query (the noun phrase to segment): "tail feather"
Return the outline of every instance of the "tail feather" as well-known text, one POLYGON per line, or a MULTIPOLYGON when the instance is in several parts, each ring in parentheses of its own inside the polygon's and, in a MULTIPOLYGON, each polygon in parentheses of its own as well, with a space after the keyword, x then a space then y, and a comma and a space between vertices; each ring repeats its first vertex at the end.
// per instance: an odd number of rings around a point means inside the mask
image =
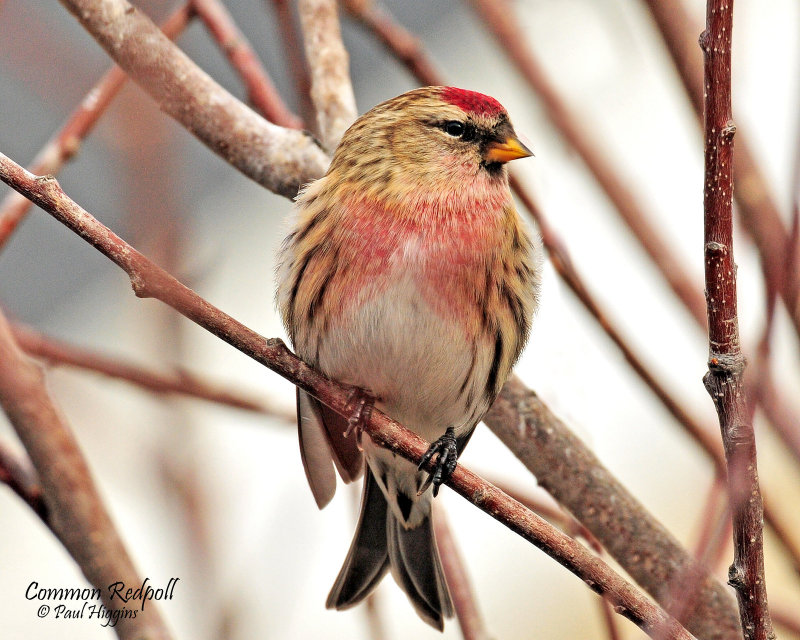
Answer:
POLYGON ((376 586, 389 568, 389 558, 387 548, 387 503, 371 472, 367 471, 362 495, 361 512, 352 543, 340 572, 333 586, 326 602, 326 608, 346 609, 363 600, 376 586))
POLYGON ((366 472, 360 517, 351 547, 326 602, 328 608, 344 609, 353 606, 369 595, 391 566, 392 575, 408 597, 420 617, 439 630, 443 630, 443 618, 453 616, 453 607, 446 583, 435 540, 431 519, 427 516, 417 528, 406 529, 388 507, 386 500, 370 469, 366 472))
POLYGON ((403 589, 420 617, 439 630, 443 630, 443 617, 453 616, 453 608, 435 541, 431 518, 426 517, 418 527, 406 530, 402 525, 390 512, 387 519, 388 539, 388 547, 392 573, 398 583, 403 589))

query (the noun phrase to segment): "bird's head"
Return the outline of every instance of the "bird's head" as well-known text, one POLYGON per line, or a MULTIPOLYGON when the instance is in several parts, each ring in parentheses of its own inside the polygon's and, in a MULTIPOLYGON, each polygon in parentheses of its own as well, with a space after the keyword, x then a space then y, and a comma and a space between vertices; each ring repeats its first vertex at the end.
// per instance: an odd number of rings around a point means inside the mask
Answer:
POLYGON ((469 184, 491 189, 493 185, 505 188, 507 181, 504 165, 508 161, 533 155, 516 135, 506 111, 495 99, 480 93, 452 87, 424 87, 403 94, 376 106, 357 120, 345 134, 334 156, 329 172, 345 183, 356 182, 378 192, 394 194, 401 197, 410 189, 434 189, 440 192, 453 192, 465 189, 469 184))

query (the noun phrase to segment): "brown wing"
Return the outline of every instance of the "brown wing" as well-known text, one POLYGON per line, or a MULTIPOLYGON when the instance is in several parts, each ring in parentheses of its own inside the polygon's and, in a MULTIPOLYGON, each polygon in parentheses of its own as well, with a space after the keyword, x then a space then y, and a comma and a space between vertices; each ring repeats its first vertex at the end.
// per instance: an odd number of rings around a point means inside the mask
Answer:
POLYGON ((317 504, 320 509, 327 505, 335 493, 336 479, 331 463, 333 461, 342 479, 347 483, 354 481, 359 477, 363 469, 363 457, 357 446, 355 433, 346 439, 343 435, 347 428, 347 421, 303 390, 297 389, 297 407, 298 427, 301 455, 307 479, 317 504))

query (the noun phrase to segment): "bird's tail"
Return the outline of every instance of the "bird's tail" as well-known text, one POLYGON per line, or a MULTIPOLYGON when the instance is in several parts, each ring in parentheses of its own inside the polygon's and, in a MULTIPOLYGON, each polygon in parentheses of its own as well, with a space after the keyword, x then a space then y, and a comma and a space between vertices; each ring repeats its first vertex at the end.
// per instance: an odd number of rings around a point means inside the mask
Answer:
POLYGON ((326 602, 328 608, 345 609, 355 605, 369 595, 390 567, 396 581, 406 594, 420 617, 439 630, 443 630, 443 618, 453 616, 453 607, 445 579, 437 548, 430 513, 416 528, 406 529, 389 509, 385 498, 371 471, 366 469, 360 516, 350 549, 326 602))

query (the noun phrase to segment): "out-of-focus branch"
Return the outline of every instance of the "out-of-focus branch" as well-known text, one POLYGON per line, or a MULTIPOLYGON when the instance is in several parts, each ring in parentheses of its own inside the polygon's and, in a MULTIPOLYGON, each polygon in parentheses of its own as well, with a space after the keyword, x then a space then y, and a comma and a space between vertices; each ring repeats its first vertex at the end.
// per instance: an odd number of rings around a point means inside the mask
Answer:
POLYGON ((443 84, 440 79, 440 75, 422 47, 420 41, 399 24, 387 13, 383 11, 371 0, 341 0, 342 4, 348 13, 378 37, 384 45, 408 70, 412 75, 426 85, 438 85, 443 84))
POLYGON ((706 28, 699 41, 704 55, 705 114, 704 121, 705 161, 704 205, 704 243, 705 275, 709 336, 709 369, 703 380, 717 410, 728 466, 728 484, 734 531, 734 561, 729 570, 729 583, 736 591, 745 640, 772 640, 774 636, 768 608, 764 569, 762 526, 763 510, 758 480, 756 446, 751 414, 747 408, 743 377, 745 363, 739 340, 737 305, 736 272, 733 256, 732 200, 733 196, 733 140, 736 129, 731 117, 731 49, 733 0, 707 0, 706 28))
POLYGON ((455 612, 464 640, 489 640, 492 636, 488 633, 478 607, 477 603, 464 562, 453 535, 444 509, 437 507, 433 521, 437 546, 441 555, 442 565, 453 602, 455 612))
POLYGON ((182 51, 166 38, 148 17, 125 0, 61 0, 64 4, 108 53, 159 105, 162 109, 238 170, 273 192, 292 198, 303 184, 324 174, 328 164, 328 158, 311 137, 302 132, 273 125, 235 98, 196 65, 182 51))
POLYGON ((702 294, 679 261, 663 240, 663 235, 654 228, 646 211, 610 164, 607 157, 580 123, 579 119, 564 102, 549 81, 534 55, 515 15, 512 3, 507 0, 470 0, 506 53, 540 99, 549 117, 564 137, 580 156, 626 224, 655 264, 673 291, 700 324, 705 325, 705 309, 702 294))
POLYGON ((43 497, 42 489, 37 475, 28 458, 14 452, 9 448, 5 442, 0 441, 0 481, 7 485, 47 524, 49 520, 49 511, 43 497))
MULTIPOLYGON (((27 358, 17 345, 5 317, 0 313, 0 403, 28 453, 39 476, 52 530, 75 560, 90 583, 100 590, 106 607, 112 611, 122 609, 120 598, 112 600, 108 586, 121 580, 126 586, 142 583, 98 495, 89 471, 70 429, 48 395, 41 370, 27 358)), ((148 605, 133 618, 121 615, 115 629, 122 640, 146 639, 164 640, 170 637, 159 615, 157 607, 148 605)))
MULTIPOLYGON (((82 141, 91 131, 119 91, 128 77, 119 66, 114 65, 87 94, 60 130, 37 155, 30 166, 30 172, 39 175, 57 174, 63 166, 67 162, 78 152, 82 141)), ((31 207, 31 202, 13 190, 0 204, 0 251, 18 226, 24 219, 31 207)), ((176 38, 185 29, 193 14, 188 3, 176 11, 160 26, 164 35, 171 40, 176 38)))
POLYGON ((239 29, 225 6, 218 0, 192 0, 191 4, 213 37, 217 42, 233 67, 239 74, 245 85, 250 103, 271 122, 287 128, 302 128, 302 122, 299 117, 292 113, 285 104, 249 42, 239 29))
POLYGON ((536 477, 538 483, 595 535, 609 553, 631 577, 665 607, 670 606, 670 583, 677 577, 696 572, 702 577, 695 609, 687 615, 685 625, 694 635, 705 640, 741 640, 741 632, 734 604, 725 588, 686 551, 680 544, 603 466, 597 458, 535 394, 524 386, 517 377, 511 378, 483 421, 536 477))
POLYGON ((342 42, 336 0, 299 0, 299 15, 304 37, 305 53, 311 74, 311 97, 316 109, 319 133, 325 148, 332 154, 346 130, 357 117, 357 109, 349 72, 349 56, 342 42))
POLYGON ((315 111, 310 95, 311 81, 303 51, 303 47, 292 9, 293 4, 292 0, 271 0, 275 16, 283 43, 283 49, 289 72, 293 81, 297 103, 301 117, 307 129, 316 132, 315 111))
MULTIPOLYGON (((758 249, 766 279, 775 282, 784 281, 779 291, 785 302, 796 331, 800 337, 800 280, 795 273, 788 280, 781 277, 784 267, 787 263, 787 232, 782 222, 780 213, 761 170, 747 140, 740 132, 737 136, 737 152, 733 159, 733 174, 737 186, 734 193, 744 228, 753 239, 758 249)), ((702 123, 704 90, 702 59, 697 54, 696 35, 702 28, 691 19, 683 3, 679 0, 644 0, 663 38, 668 51, 674 62, 698 118, 702 123)))
MULTIPOLYGON (((140 297, 154 297, 164 302, 188 318, 311 394, 343 416, 349 415, 351 390, 323 376, 298 359, 279 339, 265 339, 203 299, 127 244, 68 197, 52 177, 38 178, 0 153, 0 179, 25 195, 109 258, 128 274, 135 293, 140 297)), ((684 640, 690 640, 693 636, 583 546, 566 536, 492 485, 459 465, 447 484, 455 491, 543 551, 583 580, 612 603, 618 613, 625 615, 649 634, 684 640)), ((377 410, 373 410, 365 429, 375 442, 413 461, 419 461, 427 449, 427 443, 377 410)), ((520 420, 515 420, 508 428, 517 429, 520 420)), ((571 451, 561 457, 565 460, 575 454, 571 451)), ((575 485, 571 475, 568 483, 575 485)))
POLYGON ((67 365, 95 372, 111 378, 120 379, 157 394, 175 394, 188 396, 223 405, 276 417, 293 424, 296 418, 294 413, 266 405, 263 401, 249 396, 237 390, 223 388, 218 385, 182 370, 174 370, 170 372, 161 372, 131 363, 119 358, 111 357, 88 349, 77 347, 44 335, 28 327, 18 324, 11 327, 19 346, 30 355, 43 360, 49 364, 67 365))

